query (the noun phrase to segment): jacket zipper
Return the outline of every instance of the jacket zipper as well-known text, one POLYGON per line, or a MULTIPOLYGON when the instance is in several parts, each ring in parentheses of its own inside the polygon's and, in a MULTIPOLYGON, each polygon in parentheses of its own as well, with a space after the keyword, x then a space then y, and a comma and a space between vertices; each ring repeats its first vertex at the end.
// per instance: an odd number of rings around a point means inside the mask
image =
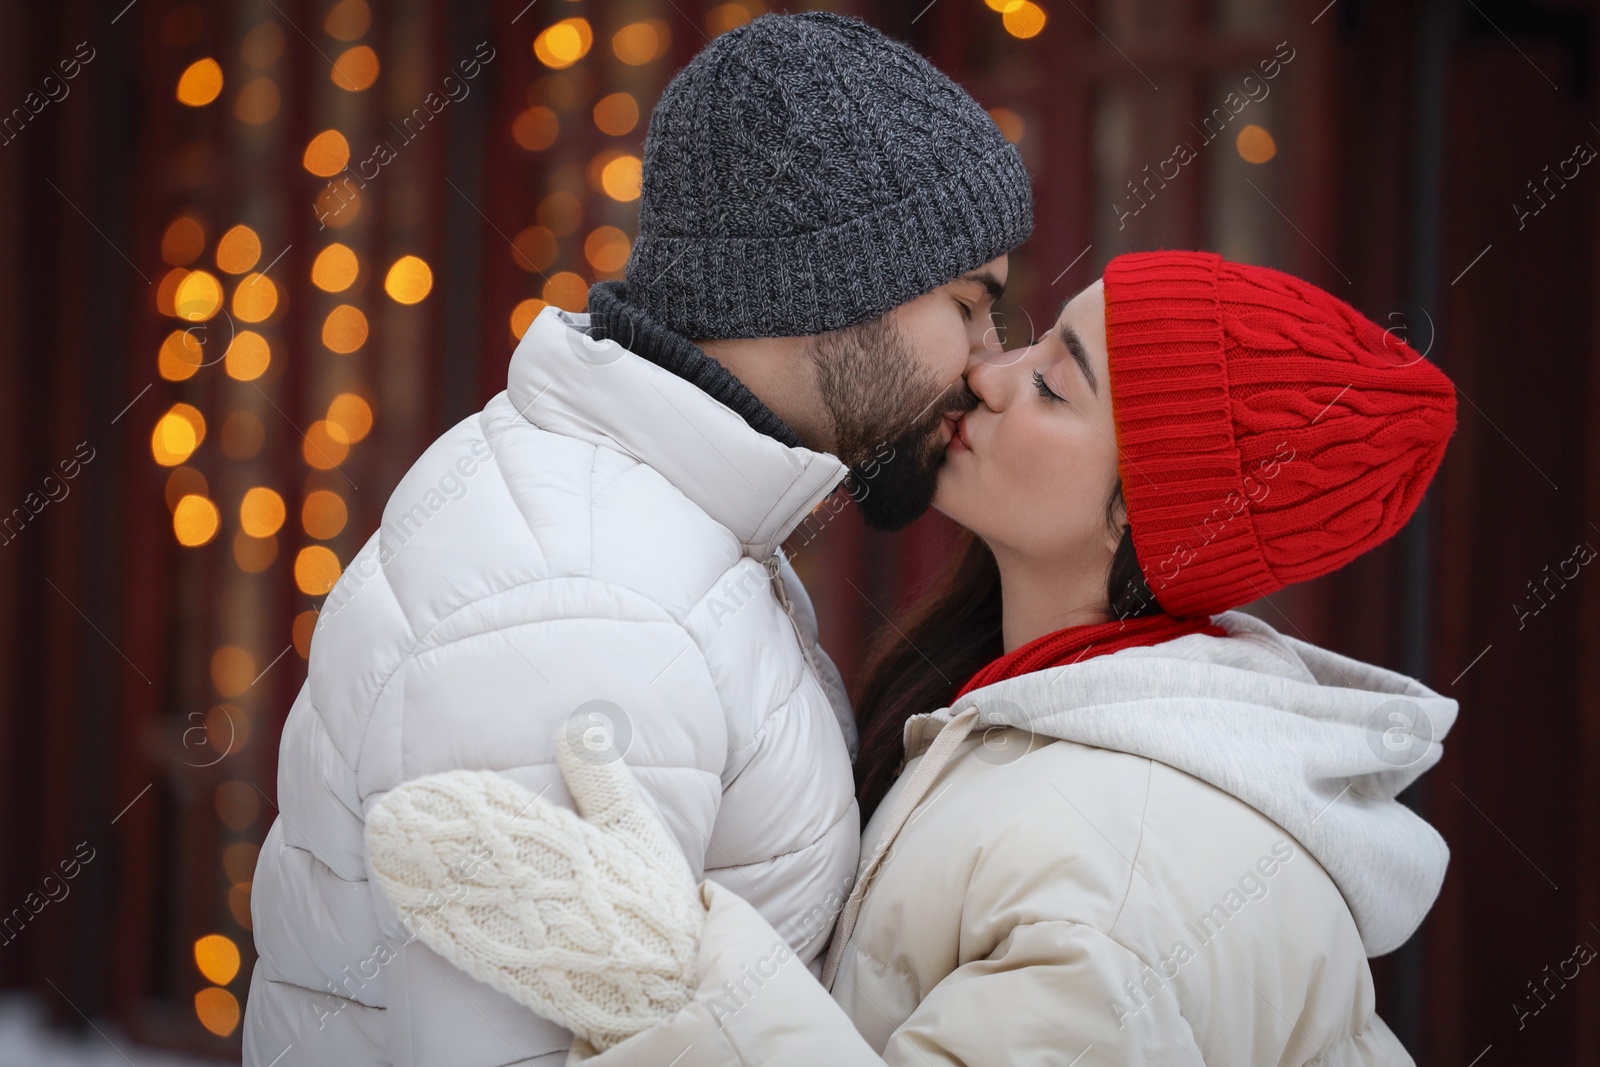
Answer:
POLYGON ((796 618, 792 602, 788 596, 779 563, 779 554, 776 549, 763 565, 771 574, 771 581, 776 596, 790 622, 808 667, 820 684, 823 676, 812 656, 810 642, 800 627, 796 618))

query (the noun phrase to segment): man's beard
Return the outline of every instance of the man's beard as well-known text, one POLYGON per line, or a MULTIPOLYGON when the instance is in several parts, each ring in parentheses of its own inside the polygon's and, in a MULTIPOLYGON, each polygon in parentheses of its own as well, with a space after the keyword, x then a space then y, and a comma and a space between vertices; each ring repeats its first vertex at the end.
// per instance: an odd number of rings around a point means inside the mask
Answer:
POLYGON ((819 335, 807 347, 817 369, 820 397, 833 422, 835 454, 851 469, 845 487, 861 508, 866 524, 888 532, 908 526, 931 506, 944 453, 941 427, 949 414, 970 412, 978 400, 963 381, 944 389, 928 379, 890 313, 869 322, 819 335))

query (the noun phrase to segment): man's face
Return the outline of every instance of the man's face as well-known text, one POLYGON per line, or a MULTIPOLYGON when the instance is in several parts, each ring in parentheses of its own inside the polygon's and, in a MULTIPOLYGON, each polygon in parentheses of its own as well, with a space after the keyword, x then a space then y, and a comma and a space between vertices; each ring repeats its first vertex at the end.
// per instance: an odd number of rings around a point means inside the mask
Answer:
POLYGON ((954 430, 954 422, 978 403, 961 376, 971 360, 1000 347, 990 314, 1006 283, 1009 260, 1004 255, 870 322, 821 335, 808 342, 806 350, 816 366, 820 398, 833 423, 833 451, 852 471, 847 485, 870 527, 892 531, 910 524, 931 505, 940 464, 954 430))

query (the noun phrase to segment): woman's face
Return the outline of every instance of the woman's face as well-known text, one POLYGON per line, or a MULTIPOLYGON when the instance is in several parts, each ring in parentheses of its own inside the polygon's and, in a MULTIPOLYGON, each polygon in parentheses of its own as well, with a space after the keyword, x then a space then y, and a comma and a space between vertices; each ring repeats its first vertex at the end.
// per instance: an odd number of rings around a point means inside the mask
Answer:
POLYGON ((1056 323, 1027 349, 978 355, 968 364, 967 383, 982 403, 960 419, 939 473, 934 507, 983 538, 1004 564, 1009 557, 1101 575, 1108 569, 1121 529, 1107 523, 1106 507, 1118 471, 1105 335, 1103 286, 1097 281, 1067 302, 1056 323))

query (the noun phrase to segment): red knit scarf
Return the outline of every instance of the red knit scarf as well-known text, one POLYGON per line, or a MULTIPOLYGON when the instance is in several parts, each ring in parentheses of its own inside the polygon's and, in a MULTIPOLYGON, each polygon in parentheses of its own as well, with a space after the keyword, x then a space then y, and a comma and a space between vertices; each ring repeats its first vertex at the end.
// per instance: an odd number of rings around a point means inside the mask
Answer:
POLYGON ((1227 632, 1204 616, 1180 619, 1164 614, 1135 619, 1069 627, 1044 635, 994 660, 978 671, 952 699, 952 704, 970 691, 1005 679, 1051 667, 1068 664, 1133 647, 1151 646, 1194 633, 1225 637, 1227 632))

